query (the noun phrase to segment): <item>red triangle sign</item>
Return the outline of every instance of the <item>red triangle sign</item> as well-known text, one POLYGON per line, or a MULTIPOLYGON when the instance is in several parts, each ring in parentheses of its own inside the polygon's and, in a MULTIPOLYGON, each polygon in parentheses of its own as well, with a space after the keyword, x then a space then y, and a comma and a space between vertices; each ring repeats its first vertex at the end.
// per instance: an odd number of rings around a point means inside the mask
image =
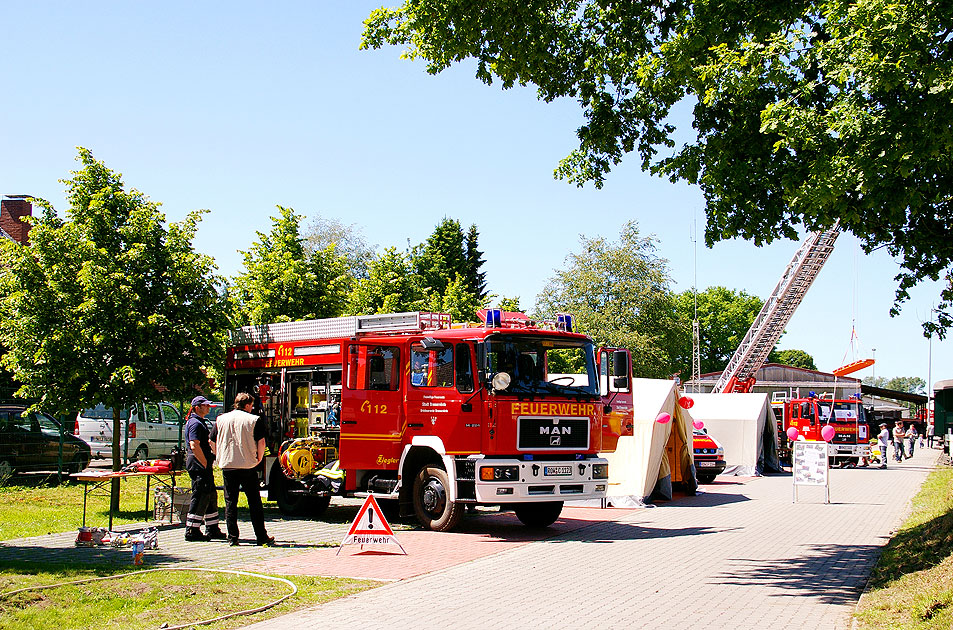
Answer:
POLYGON ((362 505, 338 549, 338 555, 343 546, 351 544, 358 544, 362 546, 366 544, 396 544, 406 556, 406 552, 397 540, 392 529, 373 495, 369 495, 362 505))

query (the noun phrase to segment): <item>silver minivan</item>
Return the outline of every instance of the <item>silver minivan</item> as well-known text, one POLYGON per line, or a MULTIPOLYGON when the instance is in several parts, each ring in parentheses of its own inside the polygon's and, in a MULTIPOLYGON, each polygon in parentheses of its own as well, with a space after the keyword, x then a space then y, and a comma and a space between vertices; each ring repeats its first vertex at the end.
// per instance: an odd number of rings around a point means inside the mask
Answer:
MULTIPOLYGON (((136 461, 170 454, 171 450, 184 440, 182 418, 175 406, 167 402, 142 402, 120 412, 120 450, 124 460, 136 461)), ((113 410, 99 403, 93 408, 83 410, 77 416, 74 433, 89 444, 94 458, 107 458, 112 456, 113 430, 113 410)))

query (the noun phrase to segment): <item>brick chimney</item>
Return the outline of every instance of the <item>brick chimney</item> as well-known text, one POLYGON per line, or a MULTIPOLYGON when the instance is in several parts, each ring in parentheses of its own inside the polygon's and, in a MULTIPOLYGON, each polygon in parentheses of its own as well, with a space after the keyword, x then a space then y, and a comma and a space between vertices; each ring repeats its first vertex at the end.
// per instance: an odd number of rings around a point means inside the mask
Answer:
POLYGON ((32 216, 32 205, 29 200, 32 196, 26 195, 4 195, 0 200, 0 227, 6 235, 21 244, 27 244, 30 225, 20 220, 23 216, 32 216))

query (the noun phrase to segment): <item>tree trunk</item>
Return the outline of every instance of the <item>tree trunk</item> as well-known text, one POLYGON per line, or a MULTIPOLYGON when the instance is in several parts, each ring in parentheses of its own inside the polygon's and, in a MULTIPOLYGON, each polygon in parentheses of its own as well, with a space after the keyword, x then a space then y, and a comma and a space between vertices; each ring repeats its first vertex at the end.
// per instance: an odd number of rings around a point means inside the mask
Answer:
MULTIPOLYGON (((117 406, 113 406, 113 431, 112 454, 113 465, 112 470, 117 473, 121 468, 122 463, 120 449, 121 426, 120 411, 117 406)), ((120 507, 120 478, 114 478, 111 480, 110 493, 110 509, 113 513, 117 513, 120 507)))

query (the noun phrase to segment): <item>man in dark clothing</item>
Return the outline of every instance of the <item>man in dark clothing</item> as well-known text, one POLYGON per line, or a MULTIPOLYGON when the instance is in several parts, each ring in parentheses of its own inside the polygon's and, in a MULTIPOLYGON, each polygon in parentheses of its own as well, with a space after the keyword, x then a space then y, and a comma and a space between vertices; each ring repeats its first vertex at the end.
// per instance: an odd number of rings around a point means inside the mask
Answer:
POLYGON ((251 413, 254 405, 254 397, 244 392, 237 395, 231 412, 219 416, 211 432, 210 440, 223 472, 226 509, 226 522, 228 539, 231 545, 238 545, 239 533, 237 518, 237 507, 239 491, 243 491, 246 496, 257 545, 272 545, 275 539, 268 535, 264 523, 264 515, 260 492, 260 482, 257 468, 265 454, 266 423, 261 417, 251 413))
POLYGON ((192 480, 192 495, 186 522, 185 541, 207 541, 213 539, 226 539, 225 534, 220 530, 217 503, 217 493, 212 468, 214 457, 209 440, 209 432, 204 420, 211 407, 210 402, 203 396, 196 396, 191 402, 191 409, 185 427, 185 435, 188 446, 186 460, 186 468, 192 480), (200 528, 204 521, 206 528, 206 534, 202 533, 200 528))

